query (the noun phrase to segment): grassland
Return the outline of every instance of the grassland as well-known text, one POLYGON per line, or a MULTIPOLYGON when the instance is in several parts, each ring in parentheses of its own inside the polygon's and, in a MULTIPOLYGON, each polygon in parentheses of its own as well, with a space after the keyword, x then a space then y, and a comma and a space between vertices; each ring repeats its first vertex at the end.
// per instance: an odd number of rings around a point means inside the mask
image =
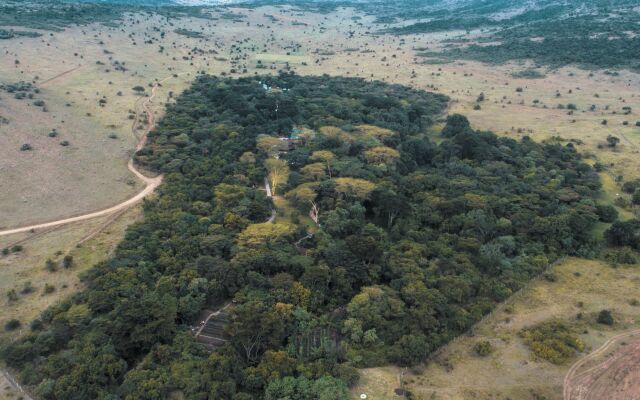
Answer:
MULTIPOLYGON (((632 300, 638 300, 637 288, 640 281, 640 271, 636 266, 620 268, 614 268, 601 262, 572 258, 553 267, 550 272, 555 278, 555 283, 541 277, 498 308, 495 312, 476 325, 469 334, 454 341, 445 347, 425 367, 407 371, 404 375, 405 386, 419 399, 446 399, 450 400, 475 399, 504 399, 535 400, 544 398, 550 400, 562 399, 562 381, 572 362, 562 365, 555 365, 543 360, 536 360, 517 334, 523 329, 554 318, 565 321, 575 328, 587 346, 585 353, 600 346, 606 339, 640 325, 640 307, 632 305, 632 300), (612 309, 617 321, 613 327, 597 324, 595 320, 598 312, 603 309, 612 309), (490 355, 483 358, 475 354, 473 347, 479 340, 488 340, 496 350, 490 355)), ((362 393, 366 393, 369 399, 394 400, 393 389, 400 387, 399 377, 403 370, 395 367, 386 367, 363 370, 361 382, 352 392, 354 400, 362 393)), ((581 355, 577 354, 573 361, 581 355)))

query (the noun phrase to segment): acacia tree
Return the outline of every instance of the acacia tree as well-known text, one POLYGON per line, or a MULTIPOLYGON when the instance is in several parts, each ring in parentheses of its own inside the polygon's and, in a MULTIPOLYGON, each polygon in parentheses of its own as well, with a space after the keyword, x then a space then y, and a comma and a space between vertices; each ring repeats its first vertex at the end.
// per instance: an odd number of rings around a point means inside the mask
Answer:
POLYGON ((270 183, 274 197, 277 193, 277 189, 280 183, 285 182, 288 178, 290 170, 287 162, 283 160, 272 158, 266 159, 264 165, 267 170, 270 183))
POLYGON ((349 178, 345 177, 335 179, 336 186, 335 187, 335 191, 340 194, 346 197, 352 197, 359 200, 364 200, 368 198, 370 194, 375 188, 375 184, 369 181, 363 179, 353 178, 349 178))
POLYGON ((330 178, 332 176, 331 165, 336 158, 335 154, 330 151, 326 150, 317 151, 313 152, 310 158, 313 161, 320 161, 326 163, 327 171, 330 178))
POLYGON ((392 148, 384 146, 379 146, 368 150, 364 154, 365 158, 369 163, 374 164, 393 164, 400 158, 400 153, 396 150, 392 148))

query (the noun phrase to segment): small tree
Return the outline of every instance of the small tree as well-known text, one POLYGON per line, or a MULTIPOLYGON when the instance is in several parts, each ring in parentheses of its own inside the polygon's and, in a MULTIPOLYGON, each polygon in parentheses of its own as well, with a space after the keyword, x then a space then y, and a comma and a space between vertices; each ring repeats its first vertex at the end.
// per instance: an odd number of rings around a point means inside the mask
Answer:
POLYGON ((605 309, 606 310, 601 310, 597 318, 597 322, 600 324, 611 326, 614 324, 614 320, 612 315, 610 311, 605 309))
POLYGON ((73 265, 73 256, 69 255, 66 255, 63 259, 62 264, 65 269, 71 268, 73 265))
POLYGON ((50 272, 54 272, 57 270, 57 266, 55 262, 53 260, 49 259, 47 261, 46 259, 45 266, 46 270, 50 272))
POLYGON ((619 138, 612 135, 608 135, 607 139, 606 139, 609 146, 609 147, 614 148, 617 146, 620 141, 620 139, 619 138))

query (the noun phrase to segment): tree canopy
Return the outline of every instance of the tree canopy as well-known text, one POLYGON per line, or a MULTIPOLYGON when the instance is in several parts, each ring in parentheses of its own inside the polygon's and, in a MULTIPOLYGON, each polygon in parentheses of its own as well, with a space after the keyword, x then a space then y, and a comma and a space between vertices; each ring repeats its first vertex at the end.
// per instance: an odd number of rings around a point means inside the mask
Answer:
MULTIPOLYGON (((170 106, 136 161, 166 175, 155 197, 144 203, 145 219, 131 226, 112 258, 95 266, 83 277, 86 289, 42 313, 28 335, 3 351, 3 357, 43 399, 150 399, 180 397, 187 399, 347 399, 347 386, 358 380, 355 368, 393 362, 404 366, 418 363, 443 344, 465 330, 562 255, 588 255, 594 250, 590 230, 599 219, 594 198, 601 187, 596 173, 571 146, 501 138, 489 132, 474 131, 463 116, 450 117, 438 145, 425 132, 445 110, 447 97, 399 86, 351 78, 285 76, 232 79, 202 76, 170 106), (229 340, 215 352, 207 353, 194 339, 190 329, 204 308, 234 298, 225 332, 229 340), (274 206, 263 191, 264 178, 273 170, 265 160, 277 160, 288 173, 278 175, 278 188, 300 212, 288 221, 267 222, 274 206), (295 127, 310 133, 282 148, 261 135, 288 138, 295 127), (317 222, 314 232, 300 219, 313 209, 317 222), (284 90, 265 91, 261 82, 284 90), (179 146, 173 138, 185 138, 179 146)), ((635 226, 617 226, 609 240, 629 244, 635 226)))

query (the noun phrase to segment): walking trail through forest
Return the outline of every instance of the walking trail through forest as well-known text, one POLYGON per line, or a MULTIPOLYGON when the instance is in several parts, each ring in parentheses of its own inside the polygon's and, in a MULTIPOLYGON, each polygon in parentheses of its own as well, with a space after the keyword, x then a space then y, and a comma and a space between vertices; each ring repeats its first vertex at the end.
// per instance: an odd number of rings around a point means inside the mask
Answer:
MULTIPOLYGON (((146 185, 144 189, 134 196, 114 206, 102 210, 81 215, 44 223, 3 230, 0 231, 0 236, 3 236, 40 229, 53 227, 112 214, 125 209, 137 203, 152 193, 161 183, 163 179, 162 175, 155 177, 148 177, 142 174, 136 167, 132 156, 129 160, 127 165, 128 169, 146 185)), ((146 114, 147 118, 147 127, 143 135, 137 143, 134 154, 145 146, 148 134, 155 126, 155 118, 152 111, 149 109, 149 105, 153 100, 156 95, 157 89, 160 84, 174 76, 170 76, 153 85, 150 96, 142 103, 142 108, 146 114)), ((132 132, 135 136, 135 126, 132 126, 132 132)), ((138 112, 134 121, 138 120, 139 113, 138 112)))

